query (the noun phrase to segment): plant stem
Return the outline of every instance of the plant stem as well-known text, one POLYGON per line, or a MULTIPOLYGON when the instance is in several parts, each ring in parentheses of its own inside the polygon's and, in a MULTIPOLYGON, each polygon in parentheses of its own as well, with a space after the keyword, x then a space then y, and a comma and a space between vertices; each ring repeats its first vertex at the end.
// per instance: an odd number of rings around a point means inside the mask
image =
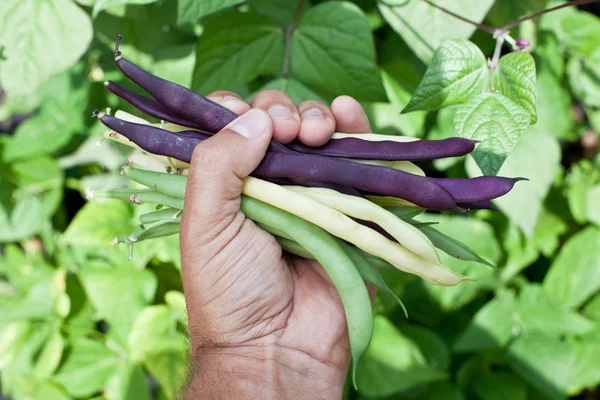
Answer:
POLYGON ((424 2, 441 11, 462 21, 470 24, 475 26, 479 29, 483 31, 487 32, 493 35, 498 31, 493 27, 470 20, 455 13, 447 9, 435 4, 429 0, 423 0, 424 2))
POLYGON ((491 71, 491 89, 492 93, 495 90, 494 85, 494 81, 493 76, 494 72, 498 65, 502 47, 505 40, 505 34, 503 33, 496 38, 496 46, 493 55, 492 59, 489 64, 489 67, 491 71))
POLYGON ((304 0, 299 0, 291 25, 285 29, 286 41, 282 72, 281 75, 283 79, 287 78, 289 71, 289 66, 291 55, 291 44, 294 31, 300 14, 303 6, 304 0))
POLYGON ((575 1, 571 1, 549 9, 543 10, 533 14, 521 18, 501 28, 500 27, 500 31, 505 32, 523 22, 537 17, 550 12, 567 7, 572 6, 582 5, 596 2, 600 1, 600 0, 577 0, 575 1))

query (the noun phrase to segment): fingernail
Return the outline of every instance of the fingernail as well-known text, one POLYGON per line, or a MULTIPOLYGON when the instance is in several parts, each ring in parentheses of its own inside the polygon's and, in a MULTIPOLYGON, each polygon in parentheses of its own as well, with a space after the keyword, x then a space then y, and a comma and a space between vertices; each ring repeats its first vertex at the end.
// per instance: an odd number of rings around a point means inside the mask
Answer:
POLYGON ((286 107, 282 105, 274 105, 268 109, 268 112, 271 117, 275 119, 289 119, 293 118, 293 115, 291 111, 286 107))
POLYGON ((306 119, 321 119, 325 118, 323 113, 320 109, 316 108, 312 108, 306 111, 307 112, 302 113, 301 117, 303 120, 306 119))
POLYGON ((230 128, 232 130, 244 137, 248 139, 253 139, 262 135, 266 128, 266 116, 261 110, 255 109, 251 109, 236 120, 230 128))
POLYGON ((243 100, 240 99, 234 96, 227 95, 226 94, 221 101, 221 105, 227 108, 235 108, 241 101, 243 104, 243 100))

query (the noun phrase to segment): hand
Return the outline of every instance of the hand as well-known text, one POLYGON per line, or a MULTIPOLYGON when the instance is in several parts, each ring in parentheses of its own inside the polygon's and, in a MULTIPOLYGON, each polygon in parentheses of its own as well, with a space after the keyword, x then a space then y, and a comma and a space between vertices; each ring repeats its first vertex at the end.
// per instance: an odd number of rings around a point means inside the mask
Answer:
POLYGON ((317 262, 285 254, 274 238, 245 217, 240 210, 241 180, 253 171, 264 156, 271 138, 286 144, 297 138, 307 145, 318 146, 327 142, 335 130, 350 133, 371 132, 368 119, 359 103, 347 96, 337 97, 329 108, 318 101, 307 101, 296 106, 284 92, 269 90, 258 93, 249 106, 233 93, 220 91, 207 96, 242 116, 220 132, 196 147, 191 164, 181 226, 181 252, 184 289, 188 310, 195 374, 188 390, 189 398, 215 399, 258 398, 330 399, 341 398, 350 359, 349 343, 344 312, 338 293, 323 269, 317 262))

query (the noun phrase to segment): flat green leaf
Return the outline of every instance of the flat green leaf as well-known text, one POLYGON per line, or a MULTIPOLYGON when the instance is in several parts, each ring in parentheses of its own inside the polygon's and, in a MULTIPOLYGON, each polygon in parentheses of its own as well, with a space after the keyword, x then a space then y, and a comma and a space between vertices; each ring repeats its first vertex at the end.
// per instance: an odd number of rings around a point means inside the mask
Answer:
POLYGON ((129 5, 144 5, 153 3, 159 0, 95 0, 92 13, 93 17, 95 17, 102 11, 112 8, 129 5))
POLYGON ((575 96, 584 103, 587 107, 600 107, 600 45, 588 58, 580 59, 574 57, 570 59, 567 65, 567 74, 569 82, 575 96))
POLYGON ((384 397, 425 384, 446 379, 446 374, 430 367, 416 344, 405 336, 388 320, 382 316, 376 316, 374 323, 375 328, 373 338, 369 347, 362 357, 358 367, 357 376, 357 385, 363 394, 370 397, 384 397))
POLYGON ((578 163, 573 165, 569 171, 566 180, 566 195, 571 214, 577 223, 584 224, 587 220, 588 209, 594 207, 594 202, 588 206, 588 193, 596 184, 600 183, 600 168, 596 167, 590 160, 583 159, 578 163))
MULTIPOLYGON (((545 9, 547 0, 502 0, 504 1, 495 2, 488 14, 486 18, 490 21, 491 25, 499 27, 504 26, 520 18, 545 9)), ((511 28, 511 34, 514 38, 513 31, 511 28)))
POLYGON ((570 238, 561 249, 544 279, 543 285, 546 292, 565 306, 571 308, 576 308, 580 306, 590 297, 600 289, 600 247, 600 229, 590 226, 570 238))
POLYGON ((524 334, 538 332, 557 337, 561 337, 564 335, 583 335, 592 331, 595 326, 592 322, 576 312, 566 311, 559 302, 545 293, 541 286, 534 284, 530 284, 522 288, 518 300, 518 308, 521 330, 524 334))
POLYGON ((473 390, 480 400, 503 400, 507 399, 516 400, 527 400, 527 389, 526 384, 512 373, 507 371, 502 371, 494 373, 481 375, 474 381, 473 390))
POLYGON ((92 28, 89 16, 73 2, 69 0, 48 0, 41 2, 34 0, 4 0, 0 5, 0 44, 5 46, 5 59, 0 70, 0 79, 4 90, 10 95, 27 95, 33 93, 47 81, 51 76, 63 71, 76 62, 86 50, 92 38, 92 28))
POLYGON ((178 0, 177 8, 178 10, 178 24, 194 22, 203 17, 242 2, 241 0, 178 0))
POLYGON ((298 24, 292 38, 291 47, 290 75, 296 78, 329 98, 344 94, 355 97, 360 101, 378 101, 386 98, 375 60, 375 51, 372 33, 366 17, 360 8, 349 2, 326 2, 312 8, 306 12, 298 24))
POLYGON ((547 395, 549 399, 561 400, 566 397, 572 370, 575 364, 577 355, 575 346, 571 342, 565 341, 540 333, 518 337, 509 347, 507 355, 507 360, 511 368, 522 378, 537 389, 547 395))
POLYGON ((597 185, 589 189, 586 196, 586 219, 595 224, 600 228, 600 185, 597 185))
POLYGON ((572 101, 571 95, 560 80, 549 68, 546 63, 538 64, 538 71, 536 83, 537 117, 537 121, 529 130, 530 132, 534 131, 545 135, 549 133, 559 139, 569 140, 573 140, 578 137, 577 132, 573 125, 573 120, 571 108, 572 101))
POLYGON ((61 385, 70 396, 75 397, 83 397, 90 396, 100 390, 105 384, 114 371, 119 362, 119 358, 117 354, 108 349, 102 342, 86 338, 78 338, 72 340, 70 345, 67 349, 66 357, 57 372, 53 380, 61 385))
POLYGON ((533 263, 539 256, 539 252, 530 239, 529 241, 515 223, 510 222, 503 234, 502 240, 502 244, 506 254, 506 259, 503 266, 500 271, 501 280, 507 282, 533 263))
MULTIPOLYGON (((294 3, 289 0, 249 0, 247 3, 251 10, 259 14, 267 16, 276 21, 283 26, 286 27, 290 26, 294 20, 299 2, 294 3)), ((302 2, 302 13, 309 9, 311 6, 311 2, 307 0, 302 2)))
POLYGON ((587 303, 583 311, 583 314, 589 318, 594 319, 592 320, 600 321, 600 293, 587 303))
POLYGON ((36 197, 30 195, 20 197, 15 203, 10 215, 4 214, 0 208, 0 243, 13 242, 21 240, 27 237, 32 236, 40 231, 44 222, 43 213, 43 207, 41 201, 36 197))
MULTIPOLYGON (((526 132, 520 139, 499 172, 499 176, 514 177, 524 177, 530 179, 525 182, 518 182, 510 192, 494 201, 500 210, 525 233, 526 237, 532 237, 542 208, 542 204, 560 169, 561 149, 556 139, 550 135, 533 132, 526 132)), ((466 165, 469 177, 479 176, 480 174, 473 162, 468 161, 466 165)))
POLYGON ((486 89, 489 81, 489 71, 485 57, 479 48, 468 40, 456 39, 446 41, 435 51, 433 58, 421 82, 407 106, 403 109, 403 113, 419 110, 437 110, 452 105, 463 104, 471 98, 480 94, 486 89))
POLYGON ((63 352, 65 342, 61 333, 57 331, 52 334, 48 339, 37 361, 35 368, 35 376, 42 379, 49 378, 59 366, 63 352))
POLYGON ((184 387, 190 363, 187 356, 189 352, 186 351, 182 352, 173 352, 148 354, 144 362, 144 366, 159 383, 161 385, 161 389, 165 394, 168 399, 174 399, 176 394, 184 387))
POLYGON ((444 234, 431 226, 424 226, 419 228, 431 241, 434 245, 436 247, 451 256, 460 260, 470 261, 474 261, 492 267, 494 266, 486 260, 482 258, 474 251, 466 245, 450 236, 444 234))
POLYGON ((62 238, 64 242, 73 246, 105 246, 111 243, 115 236, 126 234, 131 228, 131 213, 130 208, 125 202, 117 200, 104 200, 98 199, 87 203, 78 211, 73 220, 69 225, 62 238))
POLYGON ((527 52, 514 52, 501 57, 497 68, 494 72, 494 89, 525 109, 531 116, 530 124, 537 122, 536 103, 536 68, 534 58, 527 52))
POLYGON ((514 335, 516 322, 517 312, 515 299, 513 293, 506 291, 502 291, 493 299, 487 303, 480 309, 476 313, 465 330, 463 331, 454 345, 454 352, 466 352, 496 349, 502 349, 514 335))
POLYGON ((466 398, 462 391, 450 382, 441 382, 428 385, 423 400, 466 400, 466 398))
POLYGON ((425 327, 413 324, 403 324, 397 327, 404 335, 418 345, 423 355, 431 367, 438 370, 443 371, 447 370, 450 366, 450 356, 448 348, 443 339, 434 331, 425 327))
POLYGON ((212 19, 204 26, 204 32, 198 43, 196 50, 197 57, 192 82, 192 88, 202 94, 207 94, 212 91, 220 89, 226 89, 237 83, 244 83, 261 75, 281 71, 284 52, 284 34, 281 28, 274 22, 266 17, 249 13, 233 12, 227 12, 212 19))
POLYGON ((187 349, 187 341, 185 337, 182 333, 177 331, 177 321, 179 315, 170 308, 164 305, 145 307, 139 314, 135 320, 134 324, 128 339, 129 352, 132 359, 137 362, 143 361, 149 356, 156 353, 166 353, 170 352, 179 353, 187 349))
MULTIPOLYGON (((481 291, 495 288, 498 282, 496 274, 491 268, 487 268, 475 261, 459 260, 441 252, 440 256, 444 264, 456 272, 473 278, 477 282, 467 282, 463 284, 451 287, 443 287, 430 284, 420 280, 415 281, 416 285, 422 286, 429 296, 436 301, 441 309, 448 312, 457 310, 472 301, 481 291)), ((447 236, 460 238, 461 242, 470 248, 482 257, 494 264, 498 263, 503 254, 491 225, 484 221, 473 218, 466 218, 453 216, 421 214, 417 220, 424 222, 439 222, 434 227, 447 236)), ((407 307, 412 315, 415 305, 406 302, 407 307)))
POLYGON ((148 400, 152 399, 148 382, 144 371, 140 366, 133 364, 127 359, 119 363, 113 376, 108 381, 105 387, 104 394, 107 400, 127 400, 131 399, 148 400))
POLYGON ((456 111, 454 119, 454 127, 461 137, 481 141, 473 153, 471 153, 477 164, 485 175, 496 175, 524 131, 529 124, 530 116, 525 109, 501 94, 487 92, 471 99, 456 111))
POLYGON ((121 345, 126 348, 129 335, 134 325, 135 319, 147 304, 152 300, 157 284, 156 277, 149 270, 137 270, 125 268, 114 268, 88 267, 81 271, 80 277, 90 302, 98 312, 99 316, 107 321, 111 330, 121 345))
POLYGON ((8 324, 3 324, 3 328, 0 332, 0 370, 3 370, 13 362, 22 347, 28 340, 33 327, 29 321, 19 321, 8 324))
POLYGON ((600 37, 600 18, 591 13, 580 11, 581 12, 571 13, 563 18, 561 22, 561 27, 566 37, 567 45, 569 49, 574 51, 583 55, 590 55, 598 46, 598 37, 600 37))
MULTIPOLYGON (((449 39, 468 39, 476 29, 473 25, 463 22, 443 12, 420 0, 391 0, 383 2, 378 2, 379 9, 383 16, 393 29, 401 36, 420 59, 427 64, 430 62, 436 49, 449 39)), ((495 0, 466 0, 459 2, 452 0, 436 0, 435 4, 476 22, 482 22, 495 0)))
POLYGON ((600 342, 594 342, 586 338, 586 339, 576 343, 576 358, 575 365, 571 372, 571 377, 567 390, 570 395, 577 395, 585 389, 594 390, 600 383, 600 365, 597 360, 600 359, 600 342))
POLYGON ((568 224, 559 216, 551 212, 546 208, 542 208, 539 218, 534 230, 534 234, 532 240, 534 246, 542 252, 546 257, 551 258, 560 245, 560 237, 569 230, 568 224))

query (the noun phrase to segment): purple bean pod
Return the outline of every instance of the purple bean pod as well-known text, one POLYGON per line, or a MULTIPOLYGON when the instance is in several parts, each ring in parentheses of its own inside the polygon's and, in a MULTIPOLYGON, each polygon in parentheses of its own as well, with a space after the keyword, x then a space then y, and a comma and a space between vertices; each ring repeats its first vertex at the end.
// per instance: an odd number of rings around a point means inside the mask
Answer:
POLYGON ((440 185, 450 192, 456 200, 457 203, 467 203, 478 202, 484 200, 490 200, 502 196, 510 191, 516 182, 528 179, 524 178, 511 178, 492 176, 483 176, 469 179, 451 178, 425 178, 440 185))

